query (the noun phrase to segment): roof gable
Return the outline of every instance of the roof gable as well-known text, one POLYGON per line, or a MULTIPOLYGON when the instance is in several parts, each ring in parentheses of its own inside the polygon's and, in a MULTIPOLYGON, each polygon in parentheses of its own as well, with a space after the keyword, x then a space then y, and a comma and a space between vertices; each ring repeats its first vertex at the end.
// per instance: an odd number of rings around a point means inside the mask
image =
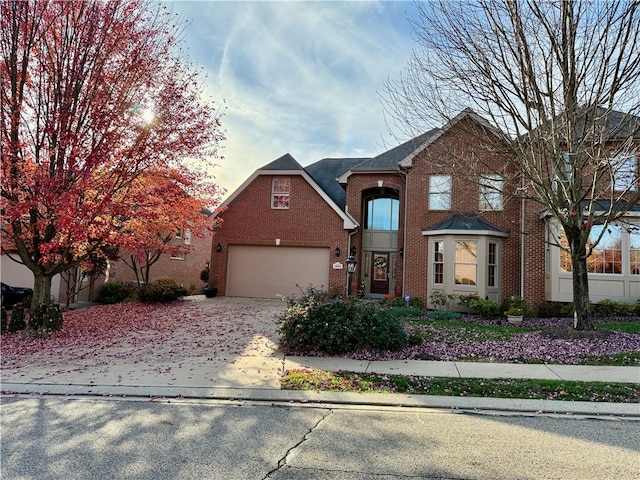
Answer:
MULTIPOLYGON (((344 210, 344 200, 341 205, 331 196, 320 185, 300 164, 294 157, 287 153, 257 170, 223 202, 218 210, 220 212, 224 211, 258 176, 298 175, 304 178, 307 183, 314 189, 327 204, 332 209, 342 218, 345 229, 355 229, 358 225, 354 218, 344 210)), ((324 175, 319 175, 324 182, 328 179, 326 172, 324 175)), ((318 167, 317 171, 331 171, 331 169, 318 167)), ((350 160, 360 162, 360 159, 342 159, 345 161, 350 160)), ((334 182, 338 188, 343 189, 335 181, 334 176, 334 182)))

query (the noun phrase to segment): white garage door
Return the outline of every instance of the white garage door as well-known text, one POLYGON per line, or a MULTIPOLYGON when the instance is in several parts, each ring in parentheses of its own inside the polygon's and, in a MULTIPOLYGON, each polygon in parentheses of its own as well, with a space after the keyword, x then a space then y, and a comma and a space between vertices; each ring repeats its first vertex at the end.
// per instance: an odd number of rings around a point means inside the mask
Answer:
POLYGON ((328 284, 330 260, 330 253, 328 248, 285 247, 279 246, 237 246, 231 245, 229 249, 227 289, 226 296, 235 296, 265 298, 276 298, 280 295, 298 295, 300 291, 296 284, 300 285, 304 289, 310 285, 320 288, 328 289, 328 284))

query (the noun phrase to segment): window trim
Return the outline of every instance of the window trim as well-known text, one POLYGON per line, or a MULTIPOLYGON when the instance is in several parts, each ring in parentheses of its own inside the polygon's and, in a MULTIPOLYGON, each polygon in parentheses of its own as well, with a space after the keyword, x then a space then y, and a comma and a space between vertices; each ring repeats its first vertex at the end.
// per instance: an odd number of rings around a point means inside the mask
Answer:
POLYGON ((479 211, 502 211, 504 208, 504 204, 503 193, 505 181, 504 176, 497 174, 484 174, 480 176, 479 187, 479 211))
POLYGON ((469 240, 455 239, 454 242, 455 247, 453 269, 454 276, 453 281, 454 286, 458 288, 467 286, 471 287, 478 288, 478 283, 479 263, 478 259, 479 247, 479 240, 477 239, 469 240), (475 261, 474 263, 458 261, 458 244, 475 244, 475 261), (468 266, 474 265, 474 279, 469 278, 467 279, 474 282, 472 283, 458 283, 458 277, 457 273, 459 265, 468 266))
POLYGON ((613 171, 613 187, 615 191, 636 191, 638 187, 638 155, 631 152, 619 152, 611 158, 611 167, 613 171), (632 163, 628 167, 627 163, 632 163))
POLYGON ((291 178, 287 177, 274 177, 272 180, 272 186, 270 202, 271 209, 278 210, 285 210, 290 209, 291 199, 291 178))
POLYGON ((438 211, 444 211, 451 210, 452 200, 452 175, 429 175, 429 190, 428 194, 429 210, 438 211), (437 179, 441 179, 439 183, 433 182, 437 179), (442 203, 442 208, 439 207, 442 203))

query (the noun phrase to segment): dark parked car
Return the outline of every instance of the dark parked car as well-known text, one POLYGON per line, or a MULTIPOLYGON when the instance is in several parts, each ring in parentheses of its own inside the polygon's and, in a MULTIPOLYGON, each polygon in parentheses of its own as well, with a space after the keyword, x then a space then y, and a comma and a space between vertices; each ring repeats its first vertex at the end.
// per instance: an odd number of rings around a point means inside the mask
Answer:
POLYGON ((1 283, 1 303, 2 307, 6 308, 10 308, 17 303, 21 302, 28 299, 32 297, 33 293, 33 288, 13 287, 8 285, 4 283, 1 283))

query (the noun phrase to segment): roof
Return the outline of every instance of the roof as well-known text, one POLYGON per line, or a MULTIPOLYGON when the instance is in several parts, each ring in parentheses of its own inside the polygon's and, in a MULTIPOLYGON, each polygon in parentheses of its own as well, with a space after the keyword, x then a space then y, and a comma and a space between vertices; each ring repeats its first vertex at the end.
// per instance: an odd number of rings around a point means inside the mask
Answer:
POLYGON ((426 141, 434 135, 440 132, 440 128, 434 128, 391 149, 363 162, 352 169, 353 171, 368 170, 376 170, 389 168, 396 170, 401 161, 423 145, 426 141))
POLYGON ((454 213, 441 222, 430 227, 423 228, 422 235, 453 234, 477 234, 499 236, 508 236, 508 232, 493 225, 475 213, 454 213))
POLYGON ((366 158, 326 158, 304 168, 307 172, 324 191, 344 210, 346 203, 346 193, 343 187, 337 181, 338 178, 355 166, 367 160, 366 158))
POLYGON ((268 164, 260 168, 260 170, 277 170, 281 171, 286 170, 288 171, 293 170, 303 170, 303 167, 297 162, 293 156, 287 153, 282 156, 268 164))

